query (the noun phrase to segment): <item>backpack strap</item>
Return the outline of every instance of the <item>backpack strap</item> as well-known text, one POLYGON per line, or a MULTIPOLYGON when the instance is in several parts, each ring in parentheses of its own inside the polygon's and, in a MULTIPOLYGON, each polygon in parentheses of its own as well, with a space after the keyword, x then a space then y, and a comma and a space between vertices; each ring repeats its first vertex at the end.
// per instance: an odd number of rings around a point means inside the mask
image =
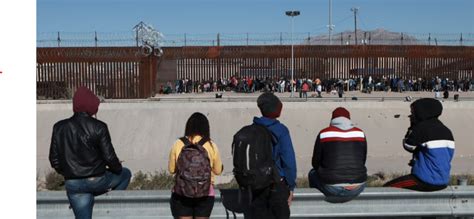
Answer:
POLYGON ((273 148, 278 142, 278 140, 276 139, 278 139, 274 134, 269 128, 265 126, 260 124, 254 123, 256 125, 264 128, 271 137, 272 144, 273 148))
MULTIPOLYGON (((278 139, 271 130, 267 127, 263 125, 254 123, 256 125, 264 128, 271 137, 272 145, 272 150, 275 150, 275 148, 274 148, 278 142, 278 139)), ((274 183, 278 183, 280 180, 280 176, 279 171, 276 165, 276 162, 280 162, 280 160, 278 157, 277 160, 274 161, 273 166, 273 173, 274 183)))
POLYGON ((197 144, 197 145, 204 146, 204 144, 209 140, 202 138, 197 144))
MULTIPOLYGON (((193 144, 186 136, 182 136, 184 137, 179 138, 184 144, 184 146, 187 146, 193 144)), ((197 145, 202 146, 208 141, 209 140, 207 140, 203 138, 197 143, 197 145)))
POLYGON ((182 136, 184 137, 179 138, 184 144, 184 146, 187 146, 192 144, 186 136, 182 136))

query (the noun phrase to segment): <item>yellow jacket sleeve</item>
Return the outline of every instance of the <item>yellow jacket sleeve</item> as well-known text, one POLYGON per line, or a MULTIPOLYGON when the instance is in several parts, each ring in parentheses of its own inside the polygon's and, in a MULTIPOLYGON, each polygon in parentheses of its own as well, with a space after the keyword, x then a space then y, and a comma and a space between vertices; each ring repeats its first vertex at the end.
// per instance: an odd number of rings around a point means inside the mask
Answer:
POLYGON ((181 140, 178 139, 173 145, 170 152, 169 157, 168 169, 171 174, 174 174, 176 171, 176 164, 179 154, 180 153, 182 148, 184 145, 181 140))
POLYGON ((220 175, 223 171, 223 166, 220 155, 219 151, 216 144, 213 142, 209 143, 209 142, 205 144, 205 145, 206 150, 208 151, 211 163, 212 172, 216 175, 220 175))

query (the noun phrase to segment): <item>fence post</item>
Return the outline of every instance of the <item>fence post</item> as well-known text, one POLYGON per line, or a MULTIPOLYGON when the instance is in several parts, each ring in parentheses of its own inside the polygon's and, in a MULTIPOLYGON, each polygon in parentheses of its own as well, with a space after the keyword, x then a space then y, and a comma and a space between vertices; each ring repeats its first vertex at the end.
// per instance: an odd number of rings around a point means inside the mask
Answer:
POLYGON ((402 32, 401 35, 401 45, 403 45, 404 36, 402 32))
POLYGON ((140 46, 139 45, 138 32, 138 27, 136 30, 136 47, 140 46))
POLYGON ((58 30, 57 37, 57 42, 59 48, 60 46, 60 41, 61 41, 60 37, 60 33, 58 30))
POLYGON ((367 32, 364 32, 364 38, 363 42, 364 40, 364 45, 367 45, 367 37, 366 39, 367 32))
POLYGON ((249 44, 249 34, 247 32, 246 35, 247 39, 246 37, 247 47, 249 44))
POLYGON ((369 44, 371 44, 371 32, 369 32, 369 44))
POLYGON ((341 31, 341 45, 343 45, 343 33, 341 31))
POLYGON ((282 32, 280 32, 280 45, 282 45, 282 32))
POLYGON ((97 33, 95 30, 95 47, 99 46, 98 45, 98 42, 97 33))
POLYGON ((218 33, 217 36, 217 46, 220 46, 220 33, 218 33))

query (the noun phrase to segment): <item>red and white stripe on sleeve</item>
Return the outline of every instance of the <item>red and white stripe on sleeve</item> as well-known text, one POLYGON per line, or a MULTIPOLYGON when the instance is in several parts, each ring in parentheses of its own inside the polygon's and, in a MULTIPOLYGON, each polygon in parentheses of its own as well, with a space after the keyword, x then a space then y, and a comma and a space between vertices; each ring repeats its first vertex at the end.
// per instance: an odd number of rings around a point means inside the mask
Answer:
POLYGON ((325 129, 320 132, 320 140, 321 142, 342 141, 365 141, 365 135, 363 131, 357 128, 353 128, 348 130, 342 130, 334 127, 330 127, 325 129))

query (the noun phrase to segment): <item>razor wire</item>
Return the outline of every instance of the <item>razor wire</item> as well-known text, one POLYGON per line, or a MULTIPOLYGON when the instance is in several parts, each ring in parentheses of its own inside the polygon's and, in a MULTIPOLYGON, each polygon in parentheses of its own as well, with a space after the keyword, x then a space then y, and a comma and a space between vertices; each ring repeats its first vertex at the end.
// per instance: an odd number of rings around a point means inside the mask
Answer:
MULTIPOLYGON (((159 33, 156 37, 159 41, 161 47, 204 46, 240 46, 263 45, 305 45, 352 45, 356 44, 353 32, 346 31, 341 33, 334 33, 330 44, 328 34, 321 32, 295 32, 292 34, 288 32, 258 33, 206 33, 202 34, 194 33, 166 34, 159 33)), ((37 33, 37 47, 107 47, 140 46, 148 39, 139 38, 136 31, 123 31, 121 32, 57 32, 37 33)), ((359 30, 357 35, 358 45, 429 45, 470 46, 474 46, 474 33, 420 33, 402 32, 398 33, 382 31, 365 31, 359 30)), ((147 43, 157 43, 151 41, 147 43)))

